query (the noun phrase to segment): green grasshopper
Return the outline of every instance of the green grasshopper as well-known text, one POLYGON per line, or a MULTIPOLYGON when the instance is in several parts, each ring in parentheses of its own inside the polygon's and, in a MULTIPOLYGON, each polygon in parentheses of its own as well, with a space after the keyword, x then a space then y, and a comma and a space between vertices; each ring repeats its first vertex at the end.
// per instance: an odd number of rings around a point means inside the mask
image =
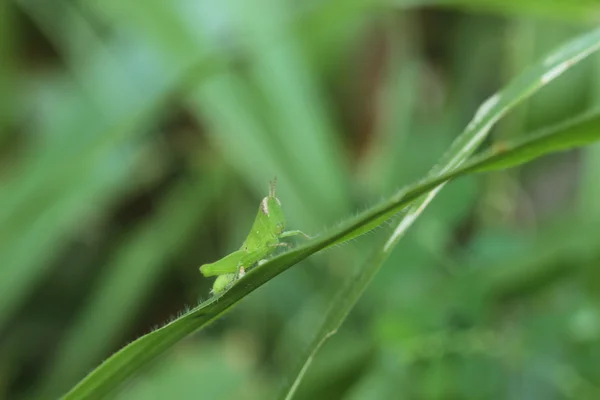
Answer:
POLYGON ((200 272, 206 277, 217 276, 212 289, 214 295, 219 294, 229 287, 238 279, 242 278, 248 269, 252 268, 255 264, 260 264, 280 246, 288 246, 288 244, 280 242, 281 238, 299 235, 303 235, 310 240, 308 235, 298 230, 284 231, 286 222, 282 210, 280 200, 275 196, 276 184, 275 179, 270 185, 268 196, 261 201, 257 215, 250 231, 240 249, 213 263, 201 265, 200 272))

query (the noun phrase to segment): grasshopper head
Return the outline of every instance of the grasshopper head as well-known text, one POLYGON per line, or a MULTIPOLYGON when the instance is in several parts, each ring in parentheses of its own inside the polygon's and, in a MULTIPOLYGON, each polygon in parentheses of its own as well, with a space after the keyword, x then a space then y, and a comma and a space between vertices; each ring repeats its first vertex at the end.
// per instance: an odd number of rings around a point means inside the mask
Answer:
POLYGON ((282 211, 281 204, 280 200, 276 197, 275 193, 276 187, 276 179, 270 183, 269 195, 262 200, 261 205, 261 210, 263 214, 267 217, 268 224, 270 225, 270 229, 274 234, 279 235, 284 231, 286 222, 284 215, 282 211))

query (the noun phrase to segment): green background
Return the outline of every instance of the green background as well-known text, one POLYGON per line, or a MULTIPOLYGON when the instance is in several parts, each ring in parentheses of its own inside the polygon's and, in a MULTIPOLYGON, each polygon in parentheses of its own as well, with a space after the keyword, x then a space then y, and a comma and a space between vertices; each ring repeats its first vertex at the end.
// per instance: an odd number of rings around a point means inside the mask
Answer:
MULTIPOLYGON (((315 1, 239 0, 215 1, 17 0, 0 4, 0 398, 55 398, 69 389, 110 354, 207 297, 212 281, 199 275, 198 265, 214 261, 240 246, 274 175, 289 227, 316 235, 424 175, 469 121, 480 103, 533 62, 567 39, 592 28, 600 6, 591 1, 315 1)), ((600 387, 600 326, 598 258, 589 251, 600 241, 600 146, 547 157, 515 170, 464 178, 448 186, 431 204, 385 264, 341 329, 321 350, 300 387, 297 398, 398 399, 567 399, 594 398, 600 387)), ((118 397, 125 399, 207 398, 263 399, 275 395, 311 338, 341 281, 362 263, 382 229, 312 257, 260 288, 209 328, 185 340, 131 380, 118 397)), ((517 137, 599 106, 599 56, 592 55, 499 122, 492 134, 494 140, 517 137)))

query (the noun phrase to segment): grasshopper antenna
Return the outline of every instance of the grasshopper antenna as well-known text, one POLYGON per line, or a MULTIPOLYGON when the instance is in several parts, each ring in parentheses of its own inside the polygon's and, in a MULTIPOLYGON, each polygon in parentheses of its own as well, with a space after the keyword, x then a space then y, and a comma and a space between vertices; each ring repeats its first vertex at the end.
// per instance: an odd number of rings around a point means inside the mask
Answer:
POLYGON ((276 175, 273 180, 270 182, 269 193, 269 197, 275 197, 277 180, 277 179, 276 175))

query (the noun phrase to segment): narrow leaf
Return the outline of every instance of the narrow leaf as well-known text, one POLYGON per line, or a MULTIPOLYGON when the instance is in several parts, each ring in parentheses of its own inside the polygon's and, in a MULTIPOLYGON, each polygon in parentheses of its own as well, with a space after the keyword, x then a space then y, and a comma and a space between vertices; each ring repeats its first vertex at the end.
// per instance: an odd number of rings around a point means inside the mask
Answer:
MULTIPOLYGON (((457 138, 439 164, 433 168, 429 175, 434 177, 441 173, 451 178, 470 172, 476 172, 513 166, 528 161, 545 153, 588 143, 596 139, 595 132, 589 125, 598 126, 595 120, 583 122, 582 127, 575 123, 578 128, 568 125, 564 128, 537 135, 528 140, 512 144, 501 144, 454 173, 448 173, 464 162, 482 142, 495 122, 531 94, 561 74, 593 51, 597 49, 599 31, 595 31, 571 42, 556 51, 540 63, 531 67, 502 91, 491 97, 480 106, 473 119, 462 134, 457 138)), ((436 187, 413 204, 392 233, 381 244, 376 246, 364 265, 348 278, 345 285, 339 290, 314 338, 308 347, 300 363, 282 392, 281 397, 287 400, 292 398, 315 355, 326 340, 336 332, 391 252, 408 229, 442 188, 443 184, 436 187)), ((362 231, 368 230, 368 224, 362 231)))
MULTIPOLYGON (((520 165, 543 155, 593 143, 600 140, 600 112, 596 111, 540 133, 531 135, 523 140, 495 145, 458 169, 433 180, 447 181, 466 174, 504 169, 520 165)), ((335 334, 372 279, 386 260, 391 251, 402 235, 420 213, 428 200, 422 200, 414 205, 389 238, 385 238, 381 246, 377 246, 363 266, 347 279, 331 304, 322 324, 308 347, 305 355, 292 376, 294 377, 284 388, 280 397, 288 400, 292 398, 304 375, 318 351, 328 338, 335 334)), ((433 189, 425 199, 430 199, 433 189)))
MULTIPOLYGON (((252 270, 227 291, 201 304, 186 314, 155 331, 138 339, 111 357, 89 375, 63 398, 70 399, 98 398, 111 392, 143 366, 189 334, 202 328, 214 320, 249 293, 295 264, 323 249, 359 236, 397 214, 413 202, 451 179, 470 173, 516 165, 547 153, 586 144, 598 139, 600 135, 578 128, 582 122, 592 128, 596 124, 587 119, 542 135, 536 135, 529 141, 517 143, 504 143, 502 152, 492 149, 460 169, 456 169, 478 146, 494 123, 511 108, 536 90, 556 77, 600 46, 600 29, 580 37, 554 53, 543 62, 529 69, 503 91, 483 104, 474 119, 428 179, 404 189, 384 202, 353 218, 340 226, 322 234, 299 248, 287 252, 252 270), (537 151, 533 152, 521 150, 526 146, 537 151), (580 141, 573 140, 571 135, 579 135, 580 141), (503 160, 510 160, 509 164, 503 164, 503 160)), ((335 329, 326 330, 321 343, 337 329, 368 283, 372 274, 363 274, 363 279, 356 283, 355 296, 347 299, 339 308, 332 308, 335 329)), ((373 252, 372 264, 380 265, 399 237, 394 234, 386 242, 383 250, 373 252)), ((428 200, 421 200, 421 204, 415 209, 418 215, 428 200)))
MULTIPOLYGON (((68 394, 64 398, 71 399, 88 398, 106 394, 124 381, 140 367, 189 334, 205 326, 238 301, 244 296, 296 263, 332 243, 337 243, 346 231, 358 229, 375 214, 383 212, 379 210, 366 213, 340 231, 315 240, 304 246, 281 255, 250 272, 228 291, 217 297, 212 298, 164 327, 140 338, 114 355, 92 373, 68 394)), ((493 148, 457 170, 412 186, 404 191, 404 195, 384 208, 393 210, 404 207, 419 196, 447 181, 469 173, 505 168, 500 157, 510 160, 509 166, 515 166, 531 160, 531 154, 522 149, 535 149, 538 156, 591 143, 600 139, 600 113, 561 126, 557 131, 549 131, 541 135, 533 135, 531 139, 518 143, 506 143, 506 149, 500 154, 493 148), (576 134, 581 140, 572 140, 576 134), (557 138, 565 139, 560 142, 557 138)), ((334 333, 335 328, 328 333, 334 333)))

